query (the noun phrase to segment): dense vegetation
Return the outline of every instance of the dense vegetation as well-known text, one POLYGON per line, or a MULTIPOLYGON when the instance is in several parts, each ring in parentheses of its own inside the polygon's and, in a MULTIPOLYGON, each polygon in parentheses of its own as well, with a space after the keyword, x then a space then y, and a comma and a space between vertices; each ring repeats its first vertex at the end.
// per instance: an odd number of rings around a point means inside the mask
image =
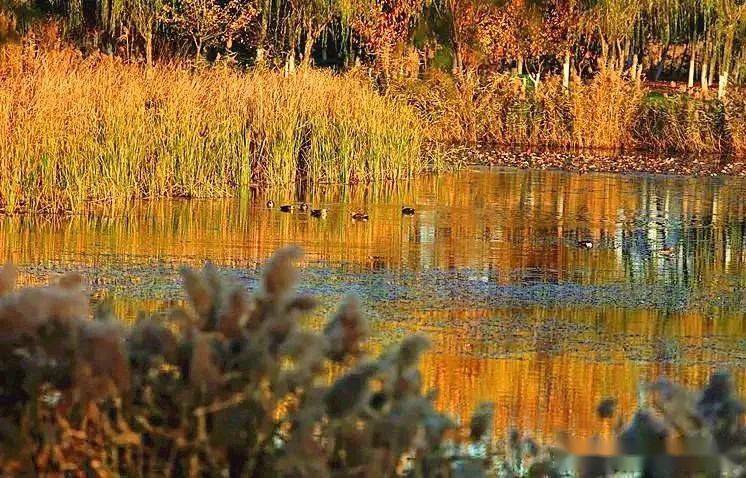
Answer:
POLYGON ((552 77, 535 86, 510 74, 496 74, 485 77, 467 75, 457 80, 447 74, 431 74, 426 81, 395 80, 390 83, 388 92, 414 106, 425 123, 428 138, 439 143, 476 143, 512 145, 540 145, 558 147, 641 150, 681 153, 710 153, 742 156, 746 151, 746 95, 739 91, 732 94, 724 101, 685 93, 659 94, 613 70, 605 70, 590 79, 573 83, 569 89, 564 87, 560 77, 552 77))
POLYGON ((77 211, 88 201, 125 200, 134 197, 223 197, 251 184, 288 184, 300 179, 316 182, 348 182, 394 180, 414 175, 423 168, 420 125, 415 113, 405 106, 381 96, 355 75, 337 76, 311 69, 289 77, 260 69, 247 74, 227 68, 211 68, 197 73, 181 68, 159 67, 146 70, 106 57, 81 58, 73 51, 66 49, 32 57, 23 56, 0 67, 10 71, 0 81, 0 208, 9 211, 77 211))
MULTIPOLYGON (((92 313, 79 275, 65 275, 56 285, 14 291, 16 270, 8 265, 0 273, 0 469, 6 475, 65 473, 74 476, 387 476, 404 475, 416 477, 558 476, 573 463, 564 458, 573 448, 543 447, 513 431, 500 448, 492 435, 493 405, 479 406, 467 427, 462 427, 432 406, 434 392, 423 390, 418 364, 428 340, 413 335, 373 359, 364 351, 368 327, 353 297, 345 300, 320 333, 301 327, 300 320, 314 308, 314 299, 295 293, 297 248, 280 250, 266 265, 260 287, 250 296, 242 286, 225 281, 209 264, 201 271, 183 270, 184 286, 192 307, 174 312, 168 319, 143 317, 126 330, 104 305, 92 313)), ((617 451, 637 457, 615 467, 658 477, 674 464, 680 473, 728 471, 741 474, 746 432, 739 420, 744 410, 726 374, 716 373, 702 393, 692 393, 663 380, 642 387, 645 396, 629 425, 618 424, 617 451), (688 456, 680 462, 666 453, 674 448, 688 456)), ((581 463, 583 476, 598 476, 610 470, 610 460, 596 459, 581 463)), ((616 415, 614 399, 599 404, 598 417, 608 421, 616 415)))

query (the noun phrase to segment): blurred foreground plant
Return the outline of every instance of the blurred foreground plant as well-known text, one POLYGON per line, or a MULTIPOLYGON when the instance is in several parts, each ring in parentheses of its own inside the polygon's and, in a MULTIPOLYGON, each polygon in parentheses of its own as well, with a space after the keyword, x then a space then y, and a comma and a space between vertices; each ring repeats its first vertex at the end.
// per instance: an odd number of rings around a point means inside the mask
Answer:
MULTIPOLYGON (((64 276, 57 285, 13 291, 15 270, 9 265, 0 274, 0 441, 0 469, 5 473, 79 472, 96 475, 261 476, 386 476, 401 472, 431 476, 447 474, 453 460, 444 454, 443 440, 455 423, 433 409, 432 395, 423 393, 418 361, 428 344, 424 338, 414 336, 376 358, 365 357, 361 344, 368 332, 355 298, 346 299, 320 334, 300 327, 299 319, 316 305, 312 298, 295 293, 297 248, 280 250, 267 264, 260 289, 250 296, 242 287, 226 283, 210 264, 201 271, 184 270, 184 285, 191 304, 190 310, 174 312, 167 322, 144 317, 128 330, 102 309, 91 316, 80 276, 64 276)), ((479 441, 485 432, 472 434, 479 441)))
MULTIPOLYGON (((3 476, 61 474, 68 476, 216 476, 369 477, 402 475, 414 477, 565 476, 569 470, 567 452, 560 448, 543 448, 517 432, 509 433, 503 451, 492 442, 493 406, 487 403, 476 408, 465 437, 452 433, 457 423, 433 408, 433 392, 424 392, 418 363, 429 342, 415 335, 374 358, 366 355, 362 343, 369 332, 354 298, 346 298, 320 333, 302 328, 299 319, 315 307, 314 299, 295 292, 297 248, 280 249, 266 266, 260 288, 250 295, 240 286, 225 281, 210 264, 201 271, 183 270, 184 286, 192 305, 189 310, 174 311, 166 321, 143 317, 127 330, 103 307, 91 313, 80 276, 64 275, 56 285, 14 291, 16 270, 10 265, 0 270, 0 470, 3 476)), ((725 374, 716 374, 702 394, 693 394, 663 380, 644 387, 646 399, 627 428, 619 420, 619 452, 638 456, 640 467, 654 472, 670 463, 653 460, 669 452, 669 438, 674 434, 683 439, 683 453, 701 457, 724 456, 730 469, 740 474, 746 455, 746 433, 739 420, 744 410, 725 374)), ((605 474, 609 462, 598 460, 572 466, 597 476, 605 474)), ((607 400, 598 407, 599 418, 612 419, 615 401, 607 400)))

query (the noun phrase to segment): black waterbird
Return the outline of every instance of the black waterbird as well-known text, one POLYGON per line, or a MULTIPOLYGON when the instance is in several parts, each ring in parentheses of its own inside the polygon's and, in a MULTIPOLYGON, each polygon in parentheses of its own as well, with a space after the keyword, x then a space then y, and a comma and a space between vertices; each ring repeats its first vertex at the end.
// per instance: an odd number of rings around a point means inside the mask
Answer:
POLYGON ((361 211, 357 211, 353 213, 352 212, 351 218, 352 216, 353 221, 361 221, 365 222, 369 219, 369 215, 368 214, 361 211))
POLYGON ((320 208, 322 209, 312 209, 310 213, 311 217, 321 218, 325 218, 327 214, 327 210, 324 208, 320 208))

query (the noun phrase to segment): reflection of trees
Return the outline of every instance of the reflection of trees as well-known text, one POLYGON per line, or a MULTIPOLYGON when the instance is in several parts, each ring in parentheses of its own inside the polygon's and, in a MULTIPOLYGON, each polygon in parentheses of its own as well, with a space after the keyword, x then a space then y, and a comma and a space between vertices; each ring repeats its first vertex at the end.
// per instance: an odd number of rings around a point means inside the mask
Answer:
MULTIPOLYGON (((699 386, 705 382, 714 364, 721 364, 727 353, 725 349, 714 350, 706 337, 723 335, 742 336, 746 332, 742 321, 715 323, 698 312, 669 313, 645 310, 602 310, 587 308, 552 310, 532 308, 522 311, 448 311, 422 314, 416 325, 424 326, 431 320, 449 320, 451 325, 440 333, 433 332, 436 353, 427 356, 424 362, 425 386, 437 388, 439 406, 456 412, 465 420, 475 404, 486 399, 497 402, 496 429, 499 433, 513 426, 523 429, 532 429, 545 438, 552 438, 553 433, 567 429, 585 437, 597 432, 610 432, 595 416, 595 404, 611 394, 619 399, 621 412, 628 413, 635 410, 637 383, 663 375, 690 386, 699 386), (530 341, 534 329, 545 335, 553 324, 573 324, 579 333, 566 335, 556 328, 549 333, 557 343, 551 353, 522 346, 523 341, 502 324, 501 335, 490 335, 490 326, 520 316, 523 337, 530 341), (472 338, 465 342, 466 329, 472 338), (474 332, 475 327, 482 331, 482 336, 474 332)), ((746 377, 741 370, 734 375, 741 391, 746 377)))

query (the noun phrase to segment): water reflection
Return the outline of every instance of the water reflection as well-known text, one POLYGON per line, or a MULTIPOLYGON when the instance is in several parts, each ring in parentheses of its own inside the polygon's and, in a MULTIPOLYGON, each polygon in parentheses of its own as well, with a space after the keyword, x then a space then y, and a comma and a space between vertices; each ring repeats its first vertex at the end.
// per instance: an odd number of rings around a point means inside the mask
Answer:
MULTIPOLYGON (((408 184, 347 188, 290 189, 245 195, 234 200, 142 202, 125 211, 100 210, 68 218, 33 216, 0 218, 0 258, 16 262, 25 270, 24 281, 42 282, 50 271, 60 268, 83 268, 93 279, 99 296, 129 273, 128 286, 139 298, 133 301, 119 293, 114 302, 123 316, 133 318, 135 309, 161 307, 150 295, 148 275, 175 277, 176 264, 199 264, 208 258, 224 268, 253 272, 279 245, 301 244, 307 252, 303 265, 310 270, 329 270, 318 280, 352 284, 369 297, 365 305, 377 318, 374 327, 377 344, 419 330, 432 335, 436 346, 425 362, 426 383, 439 389, 439 405, 464 414, 483 398, 497 401, 497 429, 513 424, 545 435, 564 429, 587 435, 601 426, 592 415, 595 402, 607 394, 619 397, 623 410, 634 408, 636 381, 664 373, 689 384, 702 384, 711 369, 721 365, 737 369, 746 359, 746 266, 746 180, 733 178, 691 178, 476 169, 434 177, 424 177, 408 184), (463 287, 494 293, 496 285, 519 291, 522 304, 485 307, 456 290, 456 273, 463 287), (605 285, 628 287, 638 299, 649 293, 655 300, 591 302, 583 298, 605 285), (303 213, 284 214, 263 206, 271 197, 276 203, 306 201, 330 211, 322 221, 303 213), (406 286, 421 293, 379 297, 373 293, 380 283, 403 285, 407 273, 406 286), (352 223, 350 213, 361 208, 370 214, 368 223, 352 223), (401 217, 402 204, 417 207, 414 217, 401 217), (567 294, 550 303, 536 294, 567 294), (592 248, 579 247, 579 241, 590 241, 592 248)), ((743 373, 738 371, 737 382, 744 387, 743 373)))

